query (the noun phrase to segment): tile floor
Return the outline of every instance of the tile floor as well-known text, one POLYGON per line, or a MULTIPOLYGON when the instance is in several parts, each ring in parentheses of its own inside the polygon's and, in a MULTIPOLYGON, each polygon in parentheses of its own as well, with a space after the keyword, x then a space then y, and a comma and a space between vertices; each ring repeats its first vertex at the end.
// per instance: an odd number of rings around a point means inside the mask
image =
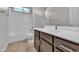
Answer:
POLYGON ((34 47, 34 42, 32 41, 35 41, 31 39, 31 40, 24 39, 26 40, 19 41, 12 43, 9 44, 5 51, 6 52, 36 52, 35 48, 34 47))

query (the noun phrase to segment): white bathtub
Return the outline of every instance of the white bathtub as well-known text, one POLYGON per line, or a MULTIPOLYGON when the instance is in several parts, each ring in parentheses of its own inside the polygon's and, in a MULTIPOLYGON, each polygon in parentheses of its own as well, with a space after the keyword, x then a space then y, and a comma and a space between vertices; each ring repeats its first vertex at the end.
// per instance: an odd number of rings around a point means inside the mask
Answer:
POLYGON ((15 34, 16 33, 11 33, 9 36, 9 43, 10 43, 22 40, 27 39, 31 39, 35 36, 34 35, 33 33, 29 33, 23 34, 25 33, 21 34, 23 33, 19 34, 21 33, 15 34))

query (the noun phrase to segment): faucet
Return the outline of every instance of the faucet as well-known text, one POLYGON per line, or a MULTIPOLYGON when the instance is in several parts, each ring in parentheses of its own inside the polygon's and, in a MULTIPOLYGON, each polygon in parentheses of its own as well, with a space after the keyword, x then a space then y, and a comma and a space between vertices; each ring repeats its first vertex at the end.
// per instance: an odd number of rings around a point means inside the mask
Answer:
POLYGON ((58 26, 60 26, 60 24, 56 24, 58 25, 55 25, 55 30, 58 30, 58 26))
POLYGON ((55 30, 57 30, 57 25, 55 25, 55 30))

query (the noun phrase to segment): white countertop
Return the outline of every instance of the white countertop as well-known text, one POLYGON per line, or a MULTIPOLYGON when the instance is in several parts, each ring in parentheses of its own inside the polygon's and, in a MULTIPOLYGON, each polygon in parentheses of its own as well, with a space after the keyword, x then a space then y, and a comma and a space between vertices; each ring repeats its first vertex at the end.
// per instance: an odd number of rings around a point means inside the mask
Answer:
POLYGON ((71 41, 79 44, 79 32, 70 31, 58 30, 51 29, 43 28, 35 28, 35 30, 41 31, 49 34, 52 35, 65 39, 69 41, 71 41))

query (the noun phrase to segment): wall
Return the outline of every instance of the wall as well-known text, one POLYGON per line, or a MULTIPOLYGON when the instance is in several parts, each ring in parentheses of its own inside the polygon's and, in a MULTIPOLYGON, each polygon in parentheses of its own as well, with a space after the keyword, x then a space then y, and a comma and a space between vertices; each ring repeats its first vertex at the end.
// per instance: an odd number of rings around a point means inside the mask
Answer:
POLYGON ((69 25, 69 8, 67 7, 48 7, 45 12, 46 20, 48 23, 46 24, 53 25, 59 25, 57 24, 62 25, 69 25))
POLYGON ((79 26, 79 7, 71 7, 70 10, 70 25, 75 26, 79 26))
POLYGON ((8 44, 8 18, 7 14, 3 13, 1 13, 1 8, 0 11, 0 51, 4 51, 8 44))
POLYGON ((45 24, 45 12, 44 7, 35 7, 34 6, 33 11, 34 23, 35 27, 43 27, 45 24))
POLYGON ((31 31, 33 24, 33 16, 25 13, 16 12, 11 9, 13 8, 10 8, 9 15, 9 39, 10 37, 9 42, 13 42, 21 40, 25 40, 23 39, 27 38, 27 34, 33 32, 31 31))

